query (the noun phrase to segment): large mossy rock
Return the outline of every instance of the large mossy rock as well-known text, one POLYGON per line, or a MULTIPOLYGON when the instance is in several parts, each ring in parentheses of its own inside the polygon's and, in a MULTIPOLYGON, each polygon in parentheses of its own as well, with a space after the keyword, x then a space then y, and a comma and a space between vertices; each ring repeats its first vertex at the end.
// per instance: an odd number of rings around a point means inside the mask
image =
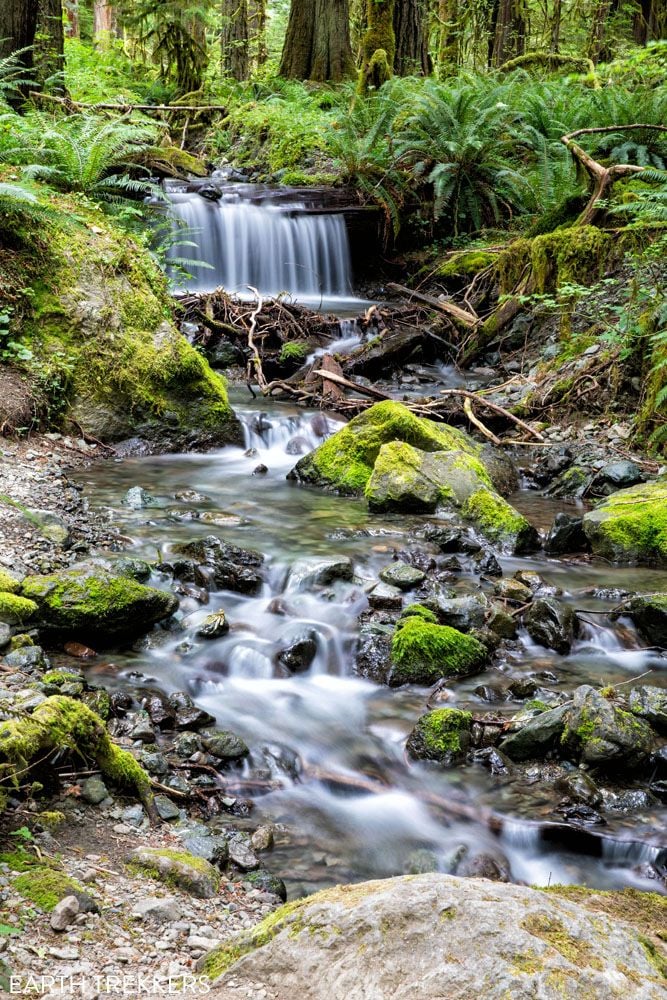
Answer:
POLYGON ((489 1000, 560 1000, 584 996, 592 1000, 631 997, 635 1000, 657 1000, 665 995, 667 899, 629 889, 621 892, 597 892, 577 887, 556 887, 550 891, 431 873, 336 887, 286 905, 255 927, 220 946, 198 961, 198 970, 215 981, 211 996, 232 996, 225 988, 232 977, 237 988, 261 985, 272 997, 305 997, 314 1000, 364 997, 388 1000, 480 999, 489 1000))
POLYGON ((506 463, 490 461, 488 470, 481 456, 484 449, 462 431, 415 415, 400 403, 381 402, 355 418, 310 454, 303 457, 289 475, 292 479, 351 495, 365 495, 371 510, 416 513, 432 513, 442 506, 454 508, 492 542, 517 553, 537 547, 538 535, 527 520, 499 495, 494 485, 496 472, 503 482, 507 481, 506 463))
POLYGON ((98 642, 132 636, 149 629, 157 622, 169 617, 178 607, 178 599, 172 594, 142 585, 129 578, 117 576, 102 568, 82 566, 50 575, 27 577, 23 585, 24 596, 37 604, 39 624, 46 630, 62 636, 98 642))
POLYGON ((571 702, 544 712, 520 725, 502 741, 501 750, 514 760, 542 759, 550 753, 603 770, 612 771, 633 771, 647 764, 650 755, 654 748, 654 736, 649 724, 635 714, 589 685, 582 685, 575 690, 571 702))
POLYGON ((57 429, 70 418, 86 433, 108 442, 139 436, 158 448, 192 447, 212 443, 241 442, 240 426, 228 402, 224 382, 175 327, 166 279, 146 250, 94 208, 61 196, 51 206, 59 211, 41 225, 29 219, 13 225, 10 248, 0 261, 0 308, 7 293, 16 326, 12 333, 33 355, 24 365, 36 422, 46 429, 57 429))
POLYGON ((390 686, 399 686, 405 684, 430 685, 443 678, 470 675, 482 670, 487 659, 487 650, 476 638, 466 635, 451 627, 433 623, 418 615, 411 615, 397 624, 391 643, 391 668, 388 679, 390 686))
POLYGON ((407 739, 406 750, 411 757, 418 759, 432 760, 449 766, 461 758, 470 745, 470 736, 473 718, 471 713, 453 708, 441 708, 428 713, 420 717, 407 739))
POLYGON ((601 502, 596 508, 584 515, 583 528, 594 554, 613 561, 647 564, 667 565, 667 479, 662 479, 651 483, 642 484, 616 492, 601 502))
POLYGON ((656 594, 639 596, 632 599, 622 612, 630 617, 640 633, 649 643, 662 648, 667 648, 667 594, 660 593, 656 594))

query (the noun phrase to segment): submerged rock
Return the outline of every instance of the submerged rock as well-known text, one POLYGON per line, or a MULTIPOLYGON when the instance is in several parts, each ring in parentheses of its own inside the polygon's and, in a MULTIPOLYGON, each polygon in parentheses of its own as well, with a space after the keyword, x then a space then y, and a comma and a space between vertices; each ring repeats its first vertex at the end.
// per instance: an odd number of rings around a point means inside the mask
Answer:
POLYGON ((299 559, 292 565, 289 576, 287 590, 304 590, 314 586, 327 586, 337 580, 351 581, 353 577, 353 564, 349 557, 345 556, 317 557, 299 559))
POLYGON ((428 713, 420 717, 407 739, 406 748, 409 755, 418 759, 432 760, 450 766, 464 756, 470 744, 470 734, 472 726, 472 713, 452 708, 442 708, 428 713))
POLYGON ((642 1000, 658 1000, 665 994, 659 969, 665 960, 665 949, 655 930, 664 925, 665 899, 652 893, 642 905, 632 891, 609 893, 566 887, 544 892, 522 886, 430 873, 337 887, 286 905, 259 925, 211 951, 198 962, 198 971, 211 977, 225 993, 226 973, 242 988, 258 982, 277 996, 306 996, 314 1000, 359 996, 360 982, 366 996, 400 1000, 431 1000, 435 997, 482 997, 489 1000, 559 1000, 564 996, 588 996, 593 1000, 608 1000, 616 994, 642 1000), (326 980, 313 973, 326 967, 326 980))
POLYGON ((555 516, 554 521, 545 541, 545 551, 550 554, 561 554, 585 551, 588 547, 588 540, 583 527, 583 517, 577 517, 561 512, 555 516))
POLYGON ((615 561, 662 565, 667 565, 667 479, 663 479, 617 491, 584 516, 583 527, 594 554, 615 561))
POLYGON ((53 575, 28 577, 24 583, 22 592, 38 606, 40 624, 48 630, 65 636, 70 635, 79 638, 88 636, 106 639, 122 637, 148 630, 153 624, 170 616, 178 607, 178 600, 174 595, 142 585, 126 577, 120 577, 98 567, 79 566, 53 575))

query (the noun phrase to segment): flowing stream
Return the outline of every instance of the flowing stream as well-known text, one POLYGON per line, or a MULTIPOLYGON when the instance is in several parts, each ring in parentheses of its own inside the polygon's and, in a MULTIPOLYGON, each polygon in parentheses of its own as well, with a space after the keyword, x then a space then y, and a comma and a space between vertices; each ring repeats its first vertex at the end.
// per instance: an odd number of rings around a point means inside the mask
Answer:
MULTIPOLYGON (((90 500, 107 509, 131 544, 131 554, 152 561, 168 557, 173 544, 211 534, 266 555, 263 592, 251 598, 228 592, 212 593, 206 606, 187 596, 182 602, 180 633, 159 632, 140 647, 100 658, 93 670, 109 685, 151 685, 167 691, 186 688, 223 726, 243 735, 253 751, 244 773, 276 784, 273 790, 256 798, 252 820, 277 823, 281 831, 269 866, 285 880, 292 895, 342 882, 418 870, 425 860, 450 871, 453 856, 483 852, 508 859, 512 879, 536 884, 581 882, 598 887, 638 885, 655 889, 642 866, 663 859, 667 812, 633 791, 601 827, 586 829, 559 824, 553 810, 559 797, 527 768, 520 779, 493 775, 477 764, 444 770, 406 761, 404 739, 425 706, 426 692, 420 688, 385 689, 355 676, 353 670, 359 615, 367 606, 366 587, 397 550, 415 544, 414 531, 426 518, 369 515, 364 501, 340 498, 298 486, 285 478, 300 452, 311 449, 338 426, 337 419, 266 401, 251 401, 239 392, 232 402, 244 423, 247 446, 215 452, 131 459, 95 466, 81 474, 90 500), (325 587, 309 586, 303 560, 348 554, 354 562, 355 580, 325 587), (318 651, 308 673, 285 677, 277 665, 279 651, 304 631, 315 633, 318 651), (196 624, 217 608, 225 609, 232 627, 228 635, 208 643, 195 638, 196 624), (122 506, 124 491, 139 484, 155 498, 154 506, 137 510, 122 506), (536 821, 547 819, 553 826, 543 831, 536 821), (261 462, 269 471, 254 474, 261 462)), ((665 664, 654 652, 644 650, 632 627, 622 621, 613 628, 605 617, 593 616, 567 658, 534 646, 526 635, 502 663, 484 674, 451 683, 445 703, 482 713, 490 708, 474 692, 476 687, 551 669, 558 676, 552 690, 567 691, 583 682, 615 684, 665 664)), ((593 587, 664 589, 664 573, 544 558, 502 560, 504 572, 535 567, 577 607, 600 611, 615 604, 590 595, 593 587)), ((539 526, 546 526, 563 505, 524 491, 512 499, 539 526)), ((463 594, 480 586, 465 567, 455 586, 463 594)), ((520 703, 493 704, 493 710, 511 716, 520 703)), ((152 583, 168 586, 157 574, 152 583)))

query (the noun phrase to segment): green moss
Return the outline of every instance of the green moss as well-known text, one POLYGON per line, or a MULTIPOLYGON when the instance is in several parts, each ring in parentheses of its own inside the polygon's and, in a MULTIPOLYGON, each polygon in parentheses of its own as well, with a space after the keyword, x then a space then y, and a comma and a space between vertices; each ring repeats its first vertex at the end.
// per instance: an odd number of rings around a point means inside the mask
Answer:
POLYGON ((43 759, 55 750, 66 750, 95 761, 104 775, 116 784, 133 789, 148 807, 152 807, 151 779, 130 753, 113 744, 101 719, 86 706, 69 697, 58 695, 46 699, 26 718, 8 720, 0 723, 0 775, 18 788, 20 778, 24 779, 32 763, 43 759))
POLYGON ((397 402, 387 401, 376 404, 352 420, 309 455, 301 459, 291 475, 301 481, 331 488, 343 494, 360 495, 364 490, 370 478, 381 447, 389 442, 402 441, 424 452, 447 451, 460 451, 476 457, 481 449, 464 433, 447 425, 417 417, 406 407, 397 402))
POLYGON ((40 616, 49 629, 65 633, 89 633, 94 631, 97 636, 103 635, 128 634, 133 630, 145 628, 173 613, 177 606, 177 600, 173 595, 147 587, 127 577, 115 576, 102 571, 82 569, 74 569, 51 575, 28 577, 24 583, 24 591, 39 607, 40 616))
POLYGON ((279 357, 279 363, 284 364, 291 362, 302 363, 306 358, 310 349, 308 343, 303 341, 290 341, 283 344, 279 357))
POLYGON ((392 639, 391 652, 392 669, 390 681, 394 685, 409 683, 420 684, 431 684, 443 677, 471 674, 482 667, 486 659, 486 650, 479 641, 448 626, 437 625, 417 617, 411 616, 398 623, 392 639))
POLYGON ((12 652, 25 648, 31 647, 35 645, 32 638, 27 634, 22 633, 12 636, 9 649, 12 652))
POLYGON ((419 603, 414 603, 405 607, 402 612, 400 618, 401 620, 412 617, 416 617, 424 621, 429 622, 434 624, 438 624, 438 619, 435 613, 430 609, 424 605, 419 603))
MULTIPOLYGON (((164 849, 151 849, 150 853, 157 858, 165 858, 180 864, 186 865, 195 870, 207 875, 211 873, 212 866, 208 861, 202 858, 185 851, 180 851, 166 848, 164 849)), ((159 874, 154 866, 151 866, 150 861, 146 860, 130 862, 131 866, 136 867, 149 872, 153 875, 159 874)))
POLYGON ((537 711, 542 712, 550 710, 550 706, 538 699, 534 699, 527 702, 524 707, 525 710, 537 711))
POLYGON ((4 622, 11 625, 21 625, 34 616, 37 611, 37 604, 31 600, 13 593, 0 592, 0 622, 4 622))
POLYGON ((614 560, 667 563, 667 481, 659 480, 618 491, 601 502, 595 509, 584 517, 584 528, 595 554, 614 560))
POLYGON ((0 592, 5 593, 18 593, 21 588, 21 583, 13 576, 0 568, 0 592))
POLYGON ((613 236, 593 226, 578 226, 558 229, 534 238, 515 241, 499 256, 498 263, 501 291, 506 294, 513 292, 530 267, 532 292, 542 294, 554 291, 566 284, 591 284, 603 275, 616 250, 617 242, 613 236))
POLYGON ((74 672, 65 670, 50 670, 43 674, 40 679, 42 683, 50 685, 59 686, 71 683, 82 683, 82 679, 80 675, 74 672))
POLYGON ((517 954, 511 959, 511 964, 515 973, 520 974, 534 974, 540 972, 544 969, 544 963, 537 954, 517 954))
POLYGON ((38 863, 36 856, 26 851, 23 847, 19 846, 18 848, 12 851, 0 852, 0 863, 7 865, 12 871, 19 872, 25 872, 39 864, 38 863))
POLYGON ((85 889, 77 882, 60 871, 49 867, 33 867, 13 880, 12 888, 24 898, 45 912, 51 912, 60 900, 69 895, 85 893, 85 889))
POLYGON ((451 255, 442 263, 438 267, 436 273, 439 278, 460 278, 474 275, 494 264, 497 254, 482 250, 472 250, 461 252, 451 255))
POLYGON ((415 757, 432 760, 445 760, 466 750, 469 743, 469 735, 473 720, 470 712, 449 708, 443 708, 428 713, 420 717, 407 742, 407 749, 415 757))
POLYGON ((462 509, 464 516, 474 522, 490 541, 503 545, 510 543, 517 553, 534 547, 537 539, 535 530, 526 519, 498 494, 488 488, 481 488, 470 495, 462 509))
POLYGON ((585 966, 599 969, 603 969, 603 963, 590 946, 567 932, 561 921, 554 917, 541 914, 532 914, 522 922, 522 927, 532 935, 540 938, 556 950, 568 961, 577 966, 585 966))
POLYGON ((396 46, 393 18, 394 0, 367 0, 366 6, 368 26, 362 40, 363 61, 359 76, 358 91, 363 94, 370 89, 378 89, 392 77, 396 46))

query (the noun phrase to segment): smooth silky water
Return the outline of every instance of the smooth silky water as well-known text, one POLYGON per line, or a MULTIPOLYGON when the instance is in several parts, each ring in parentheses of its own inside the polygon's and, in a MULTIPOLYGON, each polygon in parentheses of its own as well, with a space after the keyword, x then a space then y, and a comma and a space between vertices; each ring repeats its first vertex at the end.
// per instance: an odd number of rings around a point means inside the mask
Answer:
MULTIPOLYGON (((229 447, 213 453, 162 456, 101 463, 79 474, 91 503, 107 509, 129 544, 129 553, 153 562, 168 558, 172 545, 211 533, 266 555, 264 589, 257 597, 213 592, 207 605, 185 597, 179 617, 182 628, 140 648, 103 656, 94 670, 109 685, 156 686, 165 691, 186 689, 224 726, 242 735, 254 751, 240 774, 275 781, 280 787, 255 799, 253 822, 272 821, 282 828, 269 866, 286 881, 291 895, 341 882, 402 873, 414 865, 419 849, 434 852, 443 870, 462 843, 473 853, 502 851, 510 861, 512 879, 536 884, 581 882, 598 887, 637 885, 655 889, 657 883, 642 878, 637 866, 655 859, 666 840, 664 808, 619 816, 598 830, 615 840, 600 843, 599 856, 578 852, 576 835, 566 849, 543 841, 534 820, 553 820, 554 792, 528 776, 523 782, 494 776, 476 765, 444 770, 406 761, 404 739, 426 704, 427 691, 416 688, 389 690, 353 676, 358 614, 367 606, 364 587, 399 549, 416 544, 414 530, 426 518, 369 515, 364 502, 332 496, 288 481, 285 476, 297 459, 291 452, 310 449, 321 441, 321 417, 285 404, 250 399, 245 391, 230 398, 246 429, 246 448, 229 447), (289 569, 298 559, 347 554, 355 565, 355 582, 302 590, 289 569), (277 654, 287 641, 307 628, 316 631, 319 651, 308 674, 279 677, 277 654), (227 636, 213 642, 195 639, 196 624, 217 608, 224 608, 232 627, 227 636), (157 500, 154 507, 134 511, 121 503, 127 489, 139 484, 157 500), (492 833, 487 820, 492 813, 505 816, 501 834, 492 833), (451 818, 446 803, 460 805, 472 818, 451 818), (187 491, 197 491, 205 500, 175 499, 187 491), (260 462, 269 468, 266 474, 252 474, 260 462), (198 519, 204 512, 218 523, 198 519)), ((511 716, 521 704, 487 705, 472 693, 477 684, 509 680, 537 670, 554 669, 560 679, 556 689, 568 690, 583 682, 617 684, 650 669, 660 673, 666 662, 645 649, 627 622, 612 627, 605 617, 591 616, 583 635, 566 658, 535 647, 524 634, 520 650, 510 654, 501 669, 450 684, 444 702, 481 714, 492 709, 511 716)), ((614 606, 583 593, 593 586, 664 590, 664 573, 534 557, 504 560, 505 571, 533 567, 562 588, 573 606, 598 610, 614 606)), ((526 491, 513 498, 538 524, 550 522, 554 504, 526 491)), ((463 573, 456 588, 474 590, 477 580, 463 573)), ((327 431, 336 430, 338 418, 328 417, 327 431)), ((167 587, 170 582, 155 575, 154 584, 167 587)))

